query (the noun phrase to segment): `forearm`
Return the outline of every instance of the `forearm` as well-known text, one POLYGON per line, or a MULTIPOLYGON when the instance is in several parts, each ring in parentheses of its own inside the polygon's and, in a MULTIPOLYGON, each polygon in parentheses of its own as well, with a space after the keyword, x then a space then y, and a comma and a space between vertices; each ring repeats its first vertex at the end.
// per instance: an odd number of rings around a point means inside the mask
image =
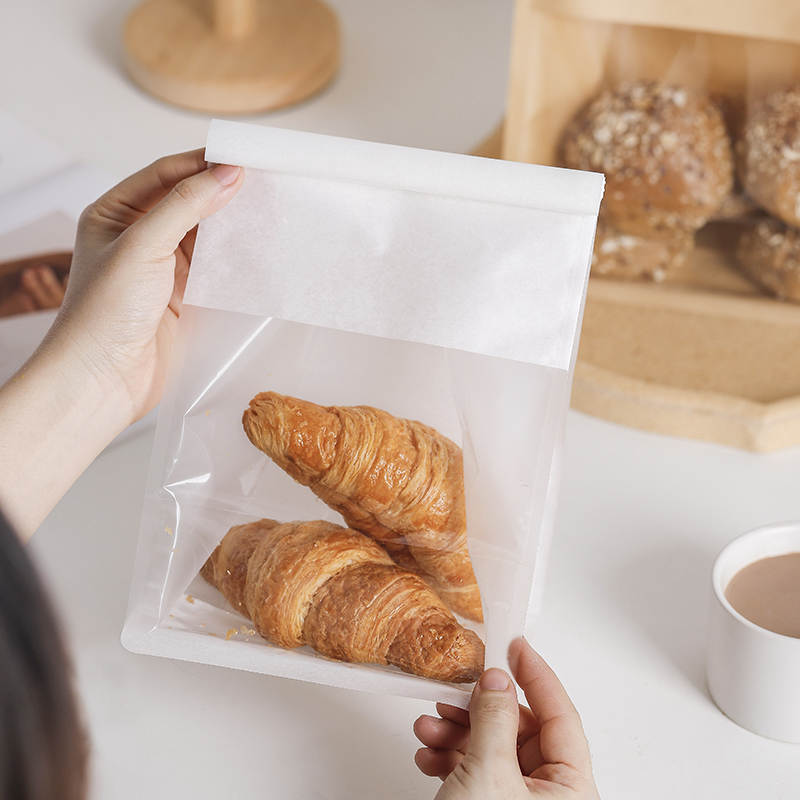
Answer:
POLYGON ((189 267, 196 225, 231 200, 244 180, 243 169, 220 164, 207 171, 202 150, 163 159, 124 181, 89 207, 80 219, 67 290, 59 315, 45 340, 24 368, 0 389, 0 506, 26 541, 75 480, 114 437, 130 423, 147 413, 160 399, 189 267))
POLYGON ((19 372, 0 388, 0 506, 23 541, 27 541, 63 495, 102 450, 130 422, 130 409, 92 375, 77 351, 56 337, 49 337, 19 372))

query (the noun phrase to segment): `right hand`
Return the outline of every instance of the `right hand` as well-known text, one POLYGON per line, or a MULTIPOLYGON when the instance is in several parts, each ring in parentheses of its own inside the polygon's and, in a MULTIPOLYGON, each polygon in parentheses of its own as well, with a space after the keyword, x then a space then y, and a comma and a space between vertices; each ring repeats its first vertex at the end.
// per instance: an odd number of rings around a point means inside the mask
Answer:
POLYGON ((475 686, 468 711, 441 704, 436 707, 442 718, 420 716, 414 727, 416 735, 425 746, 417 752, 415 760, 422 773, 441 778, 444 782, 435 800, 530 800, 534 798, 559 798, 563 800, 599 800, 592 772, 588 745, 578 713, 556 675, 523 638, 513 644, 509 654, 513 674, 523 690, 531 709, 519 706, 515 689, 509 676, 501 669, 488 669, 475 686))

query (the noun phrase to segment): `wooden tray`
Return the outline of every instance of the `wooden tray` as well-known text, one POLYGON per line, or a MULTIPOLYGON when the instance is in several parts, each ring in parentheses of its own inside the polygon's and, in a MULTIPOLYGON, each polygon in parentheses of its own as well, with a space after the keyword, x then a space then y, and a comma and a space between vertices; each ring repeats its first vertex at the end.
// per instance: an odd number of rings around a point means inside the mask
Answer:
MULTIPOLYGON (((771 451, 800 444, 800 306, 767 297, 737 273, 729 263, 730 253, 705 241, 699 247, 684 273, 662 284, 625 282, 591 277, 573 386, 572 407, 618 423, 660 433, 716 442, 754 451, 771 451)), ((711 229, 702 232, 712 238, 724 232, 711 229)))
MULTIPOLYGON (((736 270, 733 254, 734 231, 729 225, 707 225, 699 235, 696 250, 686 266, 663 283, 621 281, 604 278, 590 278, 572 396, 572 408, 627 426, 665 434, 715 442, 749 450, 763 452, 800 445, 800 305, 771 299, 736 270)), ((500 158, 503 136, 499 128, 472 152, 476 155, 500 158)))

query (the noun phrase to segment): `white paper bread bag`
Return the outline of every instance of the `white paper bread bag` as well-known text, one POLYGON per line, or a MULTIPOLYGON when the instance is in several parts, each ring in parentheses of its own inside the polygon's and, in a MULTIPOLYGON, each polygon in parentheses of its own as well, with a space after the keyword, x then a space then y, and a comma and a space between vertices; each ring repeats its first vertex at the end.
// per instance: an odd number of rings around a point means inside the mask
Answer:
POLYGON ((536 622, 554 508, 560 452, 603 179, 601 175, 216 121, 208 134, 207 160, 245 166, 244 186, 230 204, 200 225, 168 383, 160 409, 123 644, 132 651, 220 665, 336 686, 467 705, 471 686, 422 678, 387 665, 349 663, 321 656, 309 646, 285 648, 270 644, 198 572, 231 527, 265 518, 280 522, 324 520, 344 526, 342 517, 251 443, 242 427, 242 415, 253 397, 267 391, 325 406, 369 406, 429 426, 462 448, 468 549, 481 594, 484 623, 457 619, 485 642, 485 665, 506 666, 507 645, 536 622))

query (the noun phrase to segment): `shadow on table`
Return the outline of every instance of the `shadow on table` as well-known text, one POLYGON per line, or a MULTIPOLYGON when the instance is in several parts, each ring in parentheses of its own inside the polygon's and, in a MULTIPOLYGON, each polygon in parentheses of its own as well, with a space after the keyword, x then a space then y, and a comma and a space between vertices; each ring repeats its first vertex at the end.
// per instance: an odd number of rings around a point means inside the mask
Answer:
POLYGON ((708 696, 705 674, 705 664, 708 611, 711 593, 710 579, 714 556, 712 552, 705 552, 700 544, 695 547, 681 542, 673 547, 657 549, 642 555, 627 564, 622 574, 615 575, 615 595, 640 628, 680 671, 704 696, 708 696))

